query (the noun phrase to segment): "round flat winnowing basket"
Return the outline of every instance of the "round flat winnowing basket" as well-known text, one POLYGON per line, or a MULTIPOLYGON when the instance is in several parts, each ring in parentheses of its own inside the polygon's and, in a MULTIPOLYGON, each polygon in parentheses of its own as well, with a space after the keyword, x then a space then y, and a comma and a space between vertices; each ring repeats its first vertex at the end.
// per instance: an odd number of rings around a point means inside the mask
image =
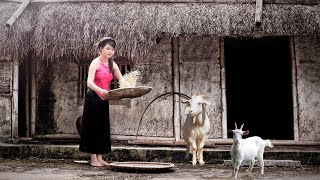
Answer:
POLYGON ((146 86, 136 86, 138 87, 122 88, 116 89, 108 91, 109 95, 110 96, 105 99, 109 100, 118 100, 128 98, 134 98, 142 96, 148 93, 152 90, 152 87, 146 86))
POLYGON ((110 163, 111 170, 112 169, 116 171, 151 171, 153 172, 158 171, 160 172, 172 170, 170 169, 175 165, 171 163, 152 162, 112 162, 114 163, 110 163))

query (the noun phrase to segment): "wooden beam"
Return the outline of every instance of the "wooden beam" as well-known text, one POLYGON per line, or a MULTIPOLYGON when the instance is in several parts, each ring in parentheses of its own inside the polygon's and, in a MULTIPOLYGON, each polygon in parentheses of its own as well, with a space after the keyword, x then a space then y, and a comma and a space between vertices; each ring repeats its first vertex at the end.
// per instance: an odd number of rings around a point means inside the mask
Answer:
POLYGON ((6 23, 6 27, 9 27, 7 28, 11 27, 14 22, 20 15, 31 1, 32 0, 24 0, 17 10, 14 13, 6 23))
MULTIPOLYGON (((53 3, 62 2, 80 2, 78 3, 85 2, 109 2, 134 3, 211 3, 232 4, 239 4, 248 3, 252 4, 256 3, 256 0, 29 0, 32 2, 44 2, 48 3, 55 2, 53 3)), ((264 4, 302 4, 313 5, 320 4, 320 0, 264 0, 264 4)), ((13 2, 23 2, 23 0, 4 0, 2 1, 13 2)))
POLYGON ((262 23, 261 24, 262 9, 263 4, 263 0, 256 0, 256 6, 255 19, 255 23, 256 27, 260 27, 262 23))

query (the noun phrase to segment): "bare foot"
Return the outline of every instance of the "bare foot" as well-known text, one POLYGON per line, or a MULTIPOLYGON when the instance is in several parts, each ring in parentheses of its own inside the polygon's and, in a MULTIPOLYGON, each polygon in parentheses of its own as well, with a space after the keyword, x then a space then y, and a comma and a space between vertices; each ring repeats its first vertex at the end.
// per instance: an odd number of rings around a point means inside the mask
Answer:
POLYGON ((94 167, 100 167, 105 166, 103 164, 98 161, 93 161, 95 162, 91 162, 90 165, 94 167))
POLYGON ((98 159, 98 160, 101 164, 105 166, 109 166, 109 163, 108 163, 102 159, 98 159))

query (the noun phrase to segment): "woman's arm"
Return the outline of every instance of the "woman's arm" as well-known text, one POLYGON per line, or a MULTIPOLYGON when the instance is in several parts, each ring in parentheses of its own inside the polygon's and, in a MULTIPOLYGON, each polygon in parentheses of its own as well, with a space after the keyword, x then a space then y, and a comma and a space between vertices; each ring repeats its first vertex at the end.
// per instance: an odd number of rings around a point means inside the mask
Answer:
POLYGON ((113 61, 113 66, 114 74, 115 78, 119 81, 124 81, 124 79, 117 64, 114 62, 113 61))

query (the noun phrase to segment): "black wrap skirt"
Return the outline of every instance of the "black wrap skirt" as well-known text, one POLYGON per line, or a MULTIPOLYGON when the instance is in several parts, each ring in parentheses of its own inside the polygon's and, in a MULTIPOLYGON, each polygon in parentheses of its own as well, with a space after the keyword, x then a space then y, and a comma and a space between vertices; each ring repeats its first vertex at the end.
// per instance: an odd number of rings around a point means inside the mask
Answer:
POLYGON ((79 150, 83 152, 94 154, 106 154, 111 152, 110 130, 109 111, 109 102, 106 100, 102 100, 93 90, 89 90, 86 94, 84 107, 83 114, 81 132, 80 139, 80 143, 79 150))

